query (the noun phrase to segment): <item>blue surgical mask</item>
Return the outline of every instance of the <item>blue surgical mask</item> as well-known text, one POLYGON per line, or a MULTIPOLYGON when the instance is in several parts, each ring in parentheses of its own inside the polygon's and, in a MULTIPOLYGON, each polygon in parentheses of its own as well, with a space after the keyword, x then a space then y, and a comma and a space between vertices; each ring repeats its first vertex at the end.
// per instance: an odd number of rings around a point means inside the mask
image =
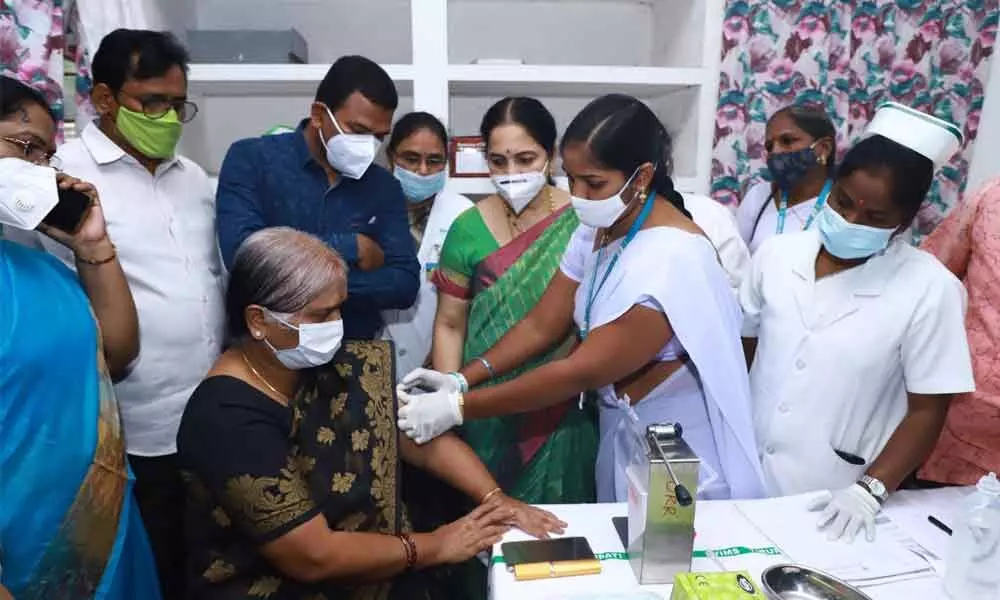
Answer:
POLYGON ((824 246, 829 253, 838 258, 845 260, 865 258, 880 252, 886 248, 896 229, 886 229, 867 226, 850 223, 827 203, 823 208, 817 220, 818 229, 824 246))
POLYGON ((410 202, 419 203, 441 192, 445 186, 447 174, 445 170, 426 175, 420 175, 396 165, 394 169, 394 175, 400 183, 405 196, 410 202))

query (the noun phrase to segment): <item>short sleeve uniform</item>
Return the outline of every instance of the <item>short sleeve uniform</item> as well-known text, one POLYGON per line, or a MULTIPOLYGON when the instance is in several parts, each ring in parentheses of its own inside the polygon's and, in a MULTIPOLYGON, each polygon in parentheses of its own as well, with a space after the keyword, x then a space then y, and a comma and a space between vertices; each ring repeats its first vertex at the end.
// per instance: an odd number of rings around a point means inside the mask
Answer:
POLYGON ((821 244, 818 233, 809 231, 772 238, 760 247, 739 295, 745 316, 743 335, 759 339, 751 376, 756 436, 770 494, 785 495, 850 485, 875 461, 908 410, 907 392, 921 394, 952 394, 974 390, 969 350, 964 329, 965 292, 958 280, 930 255, 898 240, 862 265, 815 281, 815 259, 821 244), (860 457, 865 465, 855 465, 841 458, 838 453, 860 457))

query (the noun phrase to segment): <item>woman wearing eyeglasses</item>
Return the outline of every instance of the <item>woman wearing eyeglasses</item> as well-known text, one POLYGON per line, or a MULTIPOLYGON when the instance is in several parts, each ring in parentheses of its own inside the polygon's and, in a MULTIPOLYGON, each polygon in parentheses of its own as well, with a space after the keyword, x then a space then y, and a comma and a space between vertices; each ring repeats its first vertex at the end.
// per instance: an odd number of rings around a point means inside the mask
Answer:
POLYGON ((108 235, 101 202, 93 185, 55 172, 45 159, 54 149, 56 120, 43 94, 11 78, 0 77, 0 429, 0 598, 27 600, 58 598, 117 600, 161 598, 153 559, 133 495, 133 480, 126 458, 124 433, 111 376, 123 374, 139 352, 139 334, 135 308, 118 255, 108 235), (59 202, 58 191, 71 189, 90 197, 90 205, 71 234, 42 222, 59 202), (16 230, 26 233, 37 229, 66 245, 76 268, 76 274, 47 254, 4 239, 16 230), (38 148, 27 152, 24 145, 10 140, 32 141, 38 148))
MULTIPOLYGON (((153 546, 166 599, 184 598, 183 487, 176 461, 176 432, 188 398, 221 352, 223 337, 223 271, 215 236, 215 203, 213 186, 200 166, 175 152, 183 125, 196 115, 196 107, 187 100, 187 51, 171 36, 162 32, 119 29, 104 37, 91 65, 95 85, 91 97, 99 118, 82 129, 80 137, 60 147, 58 156, 66 172, 93 183, 100 191, 110 235, 118 247, 121 263, 134 297, 140 321, 141 354, 116 388, 127 437, 127 449, 136 480, 136 498, 153 546)), ((42 238, 43 247, 66 262, 72 259, 65 248, 42 238)))
POLYGON ((398 377, 424 365, 430 354, 437 300, 437 289, 429 280, 429 274, 437 265, 445 237, 456 218, 473 204, 467 197, 444 190, 447 179, 447 158, 448 136, 444 125, 434 116, 425 112, 413 112, 403 116, 395 125, 387 144, 387 154, 395 176, 400 183, 406 198, 411 233, 418 249, 417 256, 420 266, 421 289, 415 302, 410 309, 384 311, 383 316, 386 326, 386 336, 395 342, 398 377))

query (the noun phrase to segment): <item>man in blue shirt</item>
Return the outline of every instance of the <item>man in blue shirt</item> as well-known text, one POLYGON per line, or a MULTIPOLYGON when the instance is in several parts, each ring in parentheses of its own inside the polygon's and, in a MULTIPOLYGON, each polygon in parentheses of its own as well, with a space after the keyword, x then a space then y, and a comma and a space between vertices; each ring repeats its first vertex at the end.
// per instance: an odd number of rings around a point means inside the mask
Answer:
POLYGON ((295 132, 241 140, 231 145, 220 171, 217 196, 217 223, 220 248, 227 267, 231 265, 238 246, 252 233, 265 227, 286 226, 315 235, 339 252, 349 265, 348 298, 343 308, 345 337, 371 339, 379 333, 383 323, 379 312, 384 309, 407 309, 414 303, 419 287, 419 269, 408 221, 405 198, 395 177, 380 166, 372 164, 383 137, 389 133, 398 98, 394 84, 386 72, 375 63, 361 56, 346 56, 336 60, 319 86, 309 117, 301 122, 295 132))

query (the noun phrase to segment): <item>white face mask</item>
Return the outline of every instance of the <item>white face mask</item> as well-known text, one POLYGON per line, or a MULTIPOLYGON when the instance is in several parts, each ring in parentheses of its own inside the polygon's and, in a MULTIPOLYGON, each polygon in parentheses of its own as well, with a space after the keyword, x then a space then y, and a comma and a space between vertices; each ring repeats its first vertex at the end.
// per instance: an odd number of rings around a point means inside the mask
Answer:
POLYGON ((342 175, 352 179, 360 179, 373 162, 381 143, 373 134, 361 134, 345 133, 328 107, 325 108, 339 134, 333 136, 325 142, 327 160, 332 168, 342 175))
POLYGON ((627 210, 627 205, 622 198, 623 193, 637 173, 637 169, 617 193, 603 200, 592 200, 578 197, 571 195, 571 203, 580 221, 589 226, 597 228, 607 228, 613 226, 627 210))
POLYGON ((58 203, 58 190, 55 170, 50 167, 41 166, 18 158, 0 158, 0 224, 23 230, 34 230, 58 203))
POLYGON ((511 173, 491 176, 491 178, 500 195, 506 200, 515 214, 520 214, 547 183, 547 177, 545 173, 548 163, 541 171, 521 173, 511 173))
POLYGON ((319 323, 306 323, 295 326, 287 321, 290 316, 272 312, 265 309, 265 314, 269 316, 283 325, 298 332, 299 342, 295 348, 285 349, 277 349, 265 338, 265 342, 282 364, 289 369, 298 370, 321 366, 330 362, 341 347, 344 333, 343 323, 341 319, 319 323))

